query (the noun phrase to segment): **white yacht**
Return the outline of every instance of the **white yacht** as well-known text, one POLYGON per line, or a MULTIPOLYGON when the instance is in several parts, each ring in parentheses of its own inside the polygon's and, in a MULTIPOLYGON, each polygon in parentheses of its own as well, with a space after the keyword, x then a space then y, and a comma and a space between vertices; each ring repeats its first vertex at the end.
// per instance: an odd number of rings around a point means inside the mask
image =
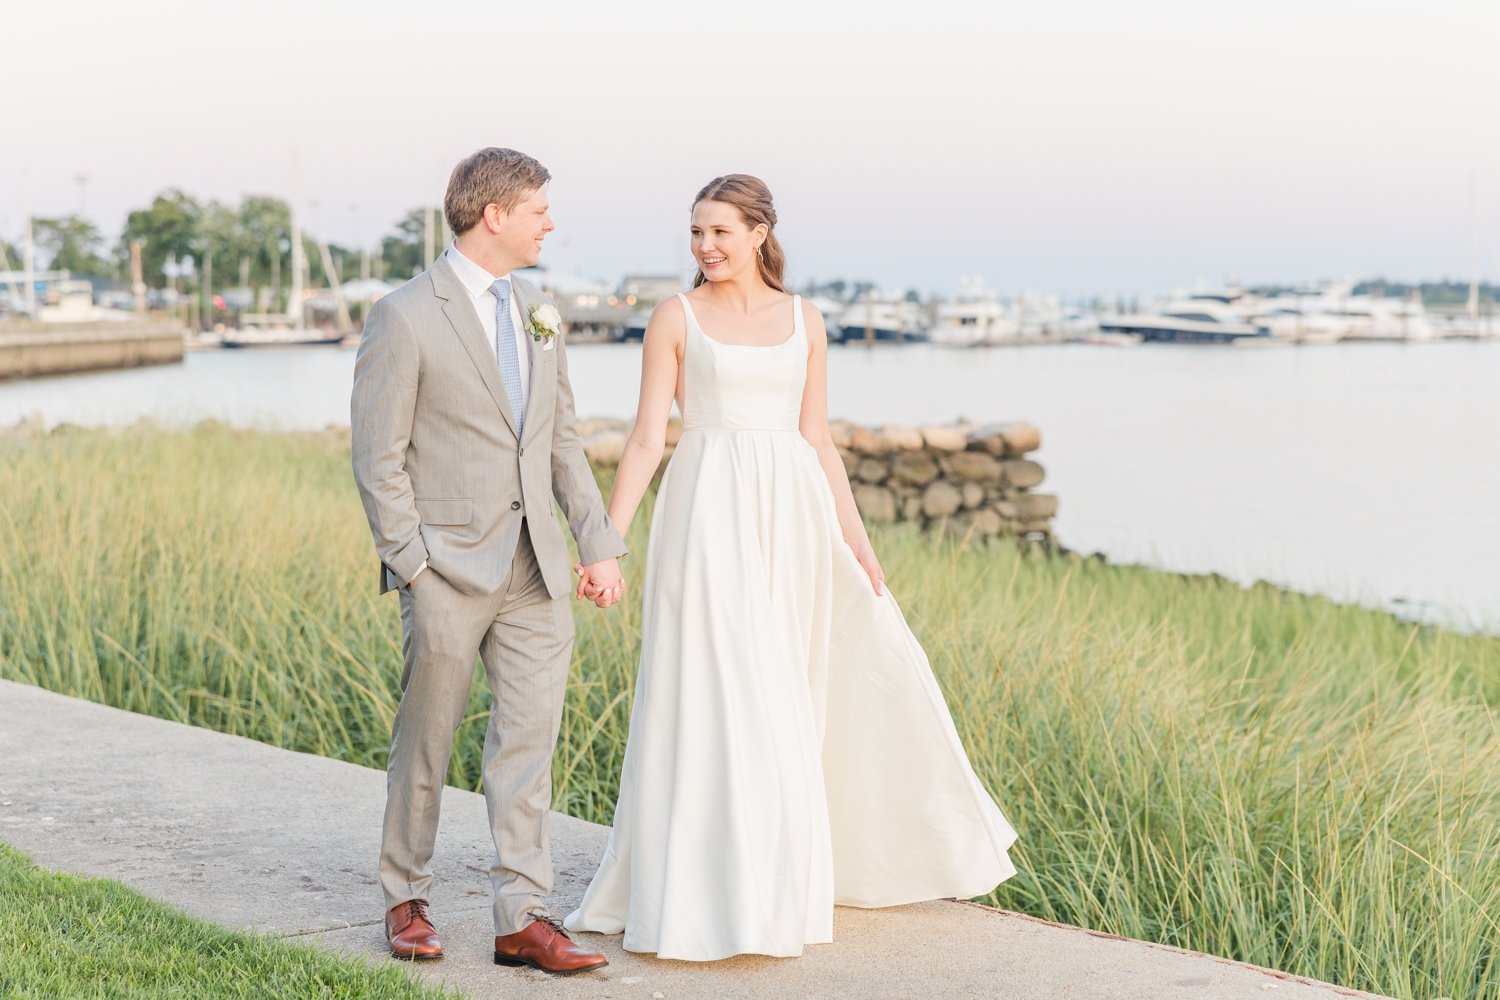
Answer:
POLYGON ((219 338, 221 347, 234 349, 257 347, 318 346, 337 346, 343 343, 345 333, 330 329, 310 328, 279 315, 262 316, 258 315, 246 315, 241 317, 241 326, 223 331, 219 338))
POLYGON ((1340 340, 1425 341, 1436 340, 1440 332, 1418 297, 1404 299, 1354 294, 1355 282, 1344 280, 1259 300, 1258 310, 1277 335, 1305 342, 1340 340))
POLYGON ((1346 326, 1345 339, 1360 341, 1429 341, 1437 339, 1437 331, 1421 302, 1366 296, 1352 296, 1342 301, 1332 304, 1323 311, 1324 315, 1343 321, 1346 326))
POLYGON ((899 343, 924 342, 929 339, 929 333, 923 322, 920 304, 900 298, 867 295, 846 305, 840 316, 840 341, 846 344, 869 343, 899 343))
POLYGON ((959 276, 960 292, 954 299, 938 302, 932 309, 931 339, 935 343, 953 346, 1007 345, 1046 343, 1077 339, 1098 332, 1095 317, 1079 308, 1065 305, 1058 294, 1027 292, 1000 297, 986 286, 981 278, 970 276, 959 276))
POLYGON ((1137 335, 1145 342, 1186 343, 1230 343, 1253 339, 1271 339, 1271 330, 1267 326, 1247 321, 1232 307, 1211 297, 1178 298, 1155 312, 1105 315, 1099 318, 1098 329, 1100 333, 1111 334, 1137 335))
POLYGON ((36 317, 40 322, 63 324, 111 322, 127 322, 132 319, 132 313, 98 306, 94 303, 92 283, 87 280, 71 279, 53 282, 39 303, 36 317))
POLYGON ((1005 306, 992 297, 963 298, 939 303, 934 310, 934 319, 930 335, 933 343, 961 347, 978 346, 1020 336, 1021 326, 1005 306))

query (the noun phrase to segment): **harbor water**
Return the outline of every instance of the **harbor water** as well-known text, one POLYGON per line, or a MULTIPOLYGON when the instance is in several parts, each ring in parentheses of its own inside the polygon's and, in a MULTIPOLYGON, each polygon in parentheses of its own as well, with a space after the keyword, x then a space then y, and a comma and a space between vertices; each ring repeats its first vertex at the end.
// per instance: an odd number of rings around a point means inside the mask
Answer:
MULTIPOLYGON (((964 351, 925 346, 831 349, 829 369, 831 414, 868 424, 1027 420, 1043 429, 1044 491, 1060 495, 1057 535, 1068 548, 1184 572, 1216 572, 1245 583, 1262 580, 1463 628, 1500 632, 1500 342, 1455 341, 1424 344, 1351 344, 1255 350, 1164 345, 1133 348, 1066 345, 964 351)), ((0 384, 0 425, 38 417, 47 424, 124 425, 145 417, 181 427, 206 419, 267 429, 317 429, 347 422, 352 349, 191 352, 183 365, 0 384)), ((637 399, 640 345, 574 346, 568 357, 580 416, 630 417, 637 399)))

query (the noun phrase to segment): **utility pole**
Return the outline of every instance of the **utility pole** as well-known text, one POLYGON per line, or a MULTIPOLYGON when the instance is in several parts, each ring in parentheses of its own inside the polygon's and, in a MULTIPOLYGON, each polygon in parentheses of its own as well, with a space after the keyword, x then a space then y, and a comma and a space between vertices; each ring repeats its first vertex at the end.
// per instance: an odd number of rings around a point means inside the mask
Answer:
POLYGON ((362 281, 368 281, 370 277, 370 256, 368 248, 361 238, 359 223, 359 209, 357 203, 351 203, 350 207, 353 225, 355 245, 359 248, 361 256, 361 270, 360 275, 362 281))
POLYGON ((130 245, 132 284, 135 302, 135 310, 138 315, 144 315, 146 308, 146 288, 143 278, 142 247, 142 241, 138 239, 132 239, 130 245))

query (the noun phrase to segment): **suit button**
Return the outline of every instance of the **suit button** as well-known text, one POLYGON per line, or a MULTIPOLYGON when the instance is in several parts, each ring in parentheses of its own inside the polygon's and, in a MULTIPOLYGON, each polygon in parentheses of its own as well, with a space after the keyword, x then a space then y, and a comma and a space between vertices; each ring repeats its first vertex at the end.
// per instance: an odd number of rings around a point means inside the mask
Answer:
POLYGON ((518 457, 523 457, 525 452, 524 447, 519 449, 518 453, 518 457))
POLYGON ((521 502, 518 500, 512 502, 510 506, 512 510, 520 510, 522 506, 521 502))

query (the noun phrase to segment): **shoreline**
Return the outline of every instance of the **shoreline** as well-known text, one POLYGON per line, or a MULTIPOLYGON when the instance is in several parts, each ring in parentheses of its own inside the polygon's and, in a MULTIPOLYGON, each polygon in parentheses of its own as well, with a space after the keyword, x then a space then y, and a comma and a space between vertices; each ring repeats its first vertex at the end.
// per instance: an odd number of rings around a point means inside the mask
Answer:
MULTIPOLYGON (((1243 580, 1218 570, 1180 570, 1136 560, 1118 559, 1100 550, 1086 551, 1069 547, 1063 540, 1054 537, 1051 542, 1041 547, 1060 557, 1096 563, 1118 569, 1135 569, 1175 577, 1184 581, 1231 586, 1247 593, 1260 589, 1270 590, 1284 597, 1323 601, 1337 608, 1382 614, 1401 624, 1408 624, 1458 635, 1500 639, 1500 619, 1490 622, 1439 620, 1415 617, 1419 610, 1424 607, 1436 613, 1444 613, 1442 606, 1396 598, 1385 604, 1368 603, 1355 599, 1337 597, 1260 577, 1243 580), (1407 614, 1391 605, 1412 604, 1413 614, 1407 614)), ((1039 543, 1025 539, 1016 539, 1023 551, 1039 543)))
MULTIPOLYGON (((1338 598, 1259 577, 1245 582, 1218 571, 1193 571, 1177 570, 1136 561, 1115 560, 1101 551, 1085 552, 1068 548, 1059 541, 1052 546, 1058 555, 1102 564, 1114 568, 1139 570, 1176 577, 1184 581, 1231 586, 1248 593, 1260 589, 1270 590, 1286 598, 1324 601, 1337 608, 1385 615, 1400 624, 1413 625, 1429 630, 1482 638, 1500 638, 1500 621, 1487 624, 1470 622, 1461 624, 1453 621, 1426 619, 1407 614, 1389 606, 1338 598)), ((1415 604, 1399 598, 1391 603, 1415 604)))

